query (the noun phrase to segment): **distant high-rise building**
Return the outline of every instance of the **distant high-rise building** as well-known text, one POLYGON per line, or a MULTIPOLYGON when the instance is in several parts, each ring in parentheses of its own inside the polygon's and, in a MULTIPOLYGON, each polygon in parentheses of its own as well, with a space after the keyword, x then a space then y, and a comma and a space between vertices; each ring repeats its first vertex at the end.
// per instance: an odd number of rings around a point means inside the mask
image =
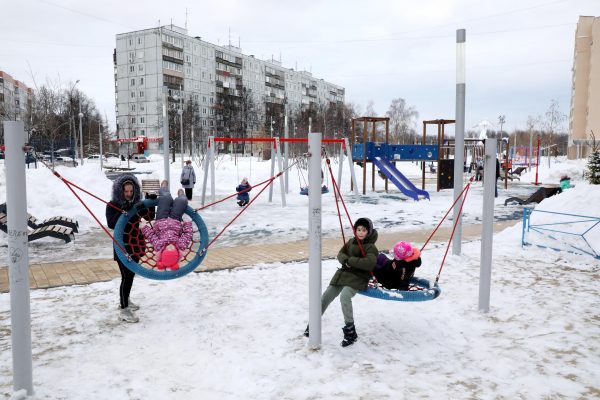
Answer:
POLYGON ((3 125, 1 121, 6 120, 20 121, 25 119, 27 111, 31 108, 31 98, 33 93, 32 89, 28 87, 22 82, 15 79, 10 75, 5 72, 0 70, 0 139, 3 143, 3 125))
POLYGON ((344 103, 345 88, 314 77, 309 72, 283 68, 280 61, 259 59, 251 55, 244 55, 240 48, 231 45, 221 46, 204 41, 199 37, 189 37, 186 29, 170 25, 116 35, 116 48, 114 52, 116 111, 118 139, 122 141, 147 141, 147 150, 156 151, 162 148, 163 88, 167 91, 167 110, 171 110, 171 132, 179 132, 179 118, 172 110, 181 108, 185 110, 186 131, 193 125, 196 141, 201 141, 209 135, 239 136, 258 131, 270 131, 273 126, 276 134, 283 130, 283 116, 303 109, 344 103))
POLYGON ((600 143, 600 17, 580 16, 576 30, 573 66, 572 91, 569 130, 569 146, 568 153, 569 159, 587 157, 591 148, 590 143, 592 131, 600 143))
POLYGON ((0 120, 24 120, 27 111, 31 105, 31 97, 33 90, 21 82, 15 79, 10 75, 5 72, 0 70, 0 120))

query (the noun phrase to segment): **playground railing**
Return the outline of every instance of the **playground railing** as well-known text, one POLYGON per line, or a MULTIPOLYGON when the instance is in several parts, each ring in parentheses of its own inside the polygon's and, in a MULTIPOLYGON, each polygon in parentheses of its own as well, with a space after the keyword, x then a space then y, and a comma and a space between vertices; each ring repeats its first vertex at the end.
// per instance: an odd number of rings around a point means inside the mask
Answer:
POLYGON ((522 235, 522 247, 528 245, 535 245, 542 248, 548 248, 557 251, 566 251, 583 253, 591 256, 600 260, 600 255, 596 248, 590 244, 594 243, 597 247, 600 242, 600 217, 589 216, 566 213, 541 210, 537 210, 532 207, 524 207, 523 212, 522 235), (532 243, 530 235, 532 232, 540 234, 536 236, 538 243, 532 243), (532 214, 538 213, 539 222, 536 221, 532 222, 532 214), (571 250, 559 247, 559 245, 563 246, 569 246, 571 250), (557 234, 561 234, 561 238, 557 238, 557 234))

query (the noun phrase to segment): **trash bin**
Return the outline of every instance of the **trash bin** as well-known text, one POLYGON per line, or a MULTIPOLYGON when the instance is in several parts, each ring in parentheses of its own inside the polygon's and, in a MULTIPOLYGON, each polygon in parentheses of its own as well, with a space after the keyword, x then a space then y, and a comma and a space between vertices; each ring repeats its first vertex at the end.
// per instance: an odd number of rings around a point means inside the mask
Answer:
POLYGON ((560 182, 560 186, 562 192, 570 187, 570 178, 565 178, 567 179, 562 179, 560 182))

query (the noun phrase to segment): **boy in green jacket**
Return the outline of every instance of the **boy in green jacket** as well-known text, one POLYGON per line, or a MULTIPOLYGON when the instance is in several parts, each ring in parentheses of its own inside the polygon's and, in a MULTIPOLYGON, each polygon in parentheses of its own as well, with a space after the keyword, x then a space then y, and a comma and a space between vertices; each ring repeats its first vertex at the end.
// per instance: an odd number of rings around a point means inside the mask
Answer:
MULTIPOLYGON (((344 348, 354 343, 358 338, 354 324, 352 299, 358 291, 366 290, 379 253, 375 245, 378 235, 371 220, 367 218, 358 218, 354 225, 355 237, 349 240, 339 251, 337 258, 342 266, 336 271, 322 297, 321 302, 322 314, 334 299, 339 295, 345 323, 343 328, 344 338, 341 344, 344 348)), ((310 334, 307 326, 305 336, 310 334)))

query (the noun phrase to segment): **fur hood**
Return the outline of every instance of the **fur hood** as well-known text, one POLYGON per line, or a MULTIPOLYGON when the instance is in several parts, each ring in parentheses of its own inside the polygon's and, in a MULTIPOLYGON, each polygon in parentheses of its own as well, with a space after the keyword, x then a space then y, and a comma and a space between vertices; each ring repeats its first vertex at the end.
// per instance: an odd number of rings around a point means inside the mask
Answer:
POLYGON ((134 185, 134 195, 133 202, 134 204, 138 202, 142 199, 141 192, 141 187, 139 182, 137 178, 132 174, 126 173, 120 175, 114 180, 112 188, 112 194, 111 201, 117 204, 122 205, 124 202, 123 191, 123 187, 125 183, 130 182, 134 185))

